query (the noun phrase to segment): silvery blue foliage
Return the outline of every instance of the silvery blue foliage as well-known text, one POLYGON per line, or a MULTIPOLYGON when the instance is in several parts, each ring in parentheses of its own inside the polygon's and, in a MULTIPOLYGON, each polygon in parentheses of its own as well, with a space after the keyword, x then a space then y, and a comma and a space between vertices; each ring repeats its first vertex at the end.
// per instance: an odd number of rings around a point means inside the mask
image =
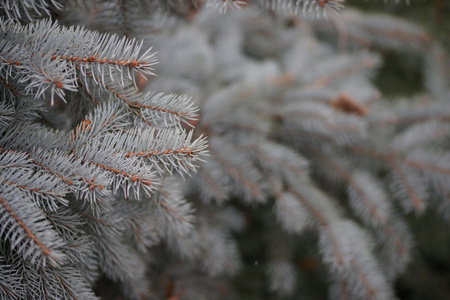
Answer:
POLYGON ((50 9, 63 9, 57 2, 5 1, 2 5, 0 52, 1 104, 0 171, 1 272, 0 299, 98 299, 92 289, 102 275, 119 284, 122 292, 132 298, 142 298, 150 295, 142 251, 137 242, 150 245, 152 236, 143 241, 138 232, 153 212, 158 212, 167 224, 167 228, 182 235, 190 230, 193 219, 193 208, 177 190, 176 184, 172 182, 167 196, 158 195, 158 187, 164 192, 169 178, 176 173, 185 176, 194 170, 206 151, 206 138, 194 137, 192 127, 182 125, 196 119, 197 109, 189 97, 175 94, 141 93, 135 79, 143 75, 154 75, 152 66, 156 63, 155 54, 151 49, 143 49, 142 41, 107 33, 103 34, 77 26, 64 26, 50 19, 40 19, 45 15, 50 16, 50 9), (143 215, 140 221, 137 217, 137 212, 143 215))
MULTIPOLYGON (((406 268, 414 248, 413 237, 403 216, 412 212, 420 216, 427 208, 441 210, 450 173, 444 155, 449 134, 447 101, 448 89, 430 90, 434 102, 423 107, 417 99, 392 103, 384 101, 370 80, 381 61, 375 50, 383 45, 385 49, 407 48, 411 42, 411 51, 426 57, 426 49, 437 49, 425 32, 412 24, 384 17, 366 16, 355 11, 343 12, 345 21, 349 24, 366 24, 356 28, 379 33, 373 40, 360 40, 357 33, 345 32, 347 44, 339 44, 339 51, 330 44, 319 43, 313 33, 331 36, 332 26, 324 20, 309 20, 264 15, 249 5, 245 8, 223 12, 225 3, 217 3, 218 11, 202 10, 191 23, 163 33, 155 39, 155 50, 174 49, 173 53, 166 51, 161 75, 146 88, 166 91, 171 89, 194 94, 200 109, 200 118, 195 131, 209 137, 209 157, 185 184, 185 194, 200 207, 197 216, 204 212, 210 214, 211 207, 238 207, 247 214, 258 206, 272 207, 263 218, 266 225, 261 231, 268 236, 264 252, 268 289, 292 300, 302 296, 300 273, 293 258, 300 248, 315 247, 298 243, 313 231, 317 240, 316 249, 329 272, 329 299, 396 299, 392 283, 406 268), (177 65, 194 65, 196 61, 202 68, 191 68, 191 77, 178 72, 177 65), (384 27, 383 20, 389 20, 389 32, 384 27), (381 38, 394 39, 391 43, 380 42, 381 38), (197 41, 195 51, 188 41, 197 41), (431 204, 429 198, 441 197, 431 204), (400 43, 397 37, 405 37, 400 43)), ((445 82, 447 75, 430 62, 435 71, 425 71, 445 82)), ((230 254, 224 268, 234 261, 230 254)), ((217 269, 214 261, 207 268, 217 269)))
POLYGON ((415 243, 404 217, 408 213, 419 215, 429 208, 449 217, 450 157, 448 153, 449 121, 448 91, 442 51, 419 27, 393 18, 366 15, 342 8, 343 0, 269 0, 247 1, 222 0, 68 1, 21 1, 4 1, 0 6, 0 182, 0 299, 238 299, 229 280, 246 265, 238 235, 252 222, 251 213, 264 206, 261 250, 266 260, 254 262, 265 269, 267 284, 264 291, 287 297, 302 298, 301 271, 295 261, 299 248, 314 248, 326 269, 329 299, 396 299, 392 283, 406 269, 415 243), (370 80, 382 60, 376 52, 378 48, 408 50, 425 57, 425 81, 432 101, 425 107, 420 99, 386 103, 370 80), (332 36, 332 23, 348 26, 337 46, 319 41, 315 35, 332 36), (302 244, 302 237, 313 235, 314 243, 302 244), (368 31, 378 33, 367 38, 368 31), (423 55, 431 50, 433 57, 423 55))

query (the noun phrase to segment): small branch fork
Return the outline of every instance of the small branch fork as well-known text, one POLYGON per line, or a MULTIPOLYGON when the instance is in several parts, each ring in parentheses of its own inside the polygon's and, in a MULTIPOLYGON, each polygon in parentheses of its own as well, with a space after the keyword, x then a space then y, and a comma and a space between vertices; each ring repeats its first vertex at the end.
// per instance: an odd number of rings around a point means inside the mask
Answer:
MULTIPOLYGON (((122 94, 115 89, 111 87, 104 82, 99 78, 92 73, 87 71, 86 70, 86 75, 92 78, 100 84, 102 85, 119 99, 123 101, 128 107, 140 117, 142 121, 148 125, 150 127, 152 127, 151 123, 145 119, 141 112, 137 111, 136 112, 136 108, 142 108, 146 109, 159 111, 180 116, 184 116, 185 114, 181 112, 174 111, 170 111, 170 110, 152 106, 150 106, 127 100, 126 96, 122 94)), ((79 69, 78 66, 77 69, 79 69)))
POLYGON ((429 170, 436 173, 439 173, 446 176, 450 176, 450 170, 446 168, 416 160, 412 159, 405 158, 395 153, 382 153, 372 150, 365 149, 360 147, 353 146, 348 149, 355 153, 381 160, 388 164, 397 175, 398 175, 401 182, 409 196, 411 200, 413 205, 417 211, 421 211, 424 206, 423 199, 420 199, 415 193, 412 186, 408 183, 403 172, 399 167, 399 163, 412 167, 419 170, 429 170))

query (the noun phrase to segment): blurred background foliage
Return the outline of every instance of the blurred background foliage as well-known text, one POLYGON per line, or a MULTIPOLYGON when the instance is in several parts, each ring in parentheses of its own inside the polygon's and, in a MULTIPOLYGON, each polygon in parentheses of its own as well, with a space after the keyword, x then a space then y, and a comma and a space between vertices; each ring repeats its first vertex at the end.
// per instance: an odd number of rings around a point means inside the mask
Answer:
MULTIPOLYGON (((248 226, 247 230, 237 236, 245 264, 239 274, 235 277, 234 284, 240 295, 240 300, 286 300, 297 299, 316 300, 327 299, 327 272, 314 245, 318 245, 314 233, 305 234, 295 247, 295 260, 299 269, 298 278, 298 291, 289 297, 281 297, 266 291, 264 263, 267 255, 262 249, 267 248, 261 235, 265 232, 264 214, 269 214, 272 207, 267 205, 251 211, 247 217, 248 226)), ((395 284, 398 299, 413 300, 450 300, 450 224, 434 211, 429 210, 420 216, 412 214, 408 216, 410 228, 415 238, 416 247, 412 255, 412 260, 405 271, 395 284)), ((392 1, 346 0, 346 7, 351 7, 370 13, 378 13, 398 17, 417 24, 426 30, 434 40, 438 41, 444 48, 446 53, 450 55, 450 0, 410 0, 409 6, 404 0, 392 1)), ((383 62, 374 78, 374 83, 385 97, 393 101, 397 98, 406 98, 416 96, 425 92, 423 84, 423 59, 405 52, 381 51, 383 62)))
MULTIPOLYGON (((440 42, 449 54, 450 52, 450 1, 446 0, 409 0, 409 5, 406 4, 406 0, 375 1, 363 0, 346 0, 346 6, 356 8, 367 12, 385 14, 401 18, 417 24, 426 30, 432 38, 440 42)), ((375 83, 384 95, 388 97, 409 96, 423 91, 422 78, 422 62, 420 58, 411 56, 406 53, 386 52, 383 55, 384 62, 375 79, 375 83)))

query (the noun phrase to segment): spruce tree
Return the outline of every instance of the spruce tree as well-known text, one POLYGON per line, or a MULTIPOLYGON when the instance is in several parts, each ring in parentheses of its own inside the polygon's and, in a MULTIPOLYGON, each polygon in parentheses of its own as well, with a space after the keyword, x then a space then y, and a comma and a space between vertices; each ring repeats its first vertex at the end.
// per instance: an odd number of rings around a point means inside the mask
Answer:
POLYGON ((0 299, 239 299, 239 287, 250 284, 242 273, 249 268, 264 269, 266 284, 260 284, 260 299, 276 296, 282 299, 314 298, 302 284, 312 263, 320 266, 329 299, 397 299, 394 283, 411 261, 416 244, 407 219, 418 218, 427 211, 434 211, 448 221, 450 188, 448 59, 442 47, 417 25, 385 15, 366 14, 343 7, 343 0, 261 0, 249 1, 221 0, 186 0, 18 1, 6 0, 1 3, 0 84, 2 95, 0 110, 0 299), (397 51, 423 61, 422 94, 388 102, 372 83, 385 51, 397 51), (248 229, 256 227, 257 259, 246 257, 248 229), (297 262, 301 251, 315 254, 319 262, 297 262))

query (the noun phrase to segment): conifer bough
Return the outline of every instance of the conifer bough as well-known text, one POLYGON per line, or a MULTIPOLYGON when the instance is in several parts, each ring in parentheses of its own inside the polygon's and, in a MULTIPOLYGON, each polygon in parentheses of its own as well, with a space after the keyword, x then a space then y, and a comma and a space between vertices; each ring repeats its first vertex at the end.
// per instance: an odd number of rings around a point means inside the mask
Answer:
POLYGON ((337 14, 325 14, 342 8, 342 0, 268 0, 252 1, 208 0, 84 1, 73 6, 74 2, 6 0, 0 4, 0 208, 0 299, 223 299, 236 299, 230 280, 244 264, 236 235, 256 219, 262 220, 262 247, 266 260, 261 262, 268 282, 267 291, 287 298, 307 296, 301 285, 303 275, 295 262, 298 251, 314 249, 327 269, 330 299, 395 299, 392 281, 403 273, 410 259, 414 240, 403 215, 412 212, 421 214, 429 207, 449 216, 447 201, 450 174, 448 89, 443 53, 421 29, 392 18, 367 16, 350 10, 337 14), (414 99, 397 105, 385 102, 369 80, 380 61, 376 48, 401 50, 405 47, 424 58, 429 107, 414 99), (327 24, 351 24, 337 48, 318 41, 315 32, 327 37, 333 31, 327 24), (315 14, 328 16, 333 22, 309 20, 315 14), (254 208, 270 208, 255 218, 254 208), (303 237, 312 235, 314 243, 301 243, 303 237), (149 81, 144 86, 139 81, 143 76, 149 81), (160 61, 156 70, 156 50, 160 61), (148 40, 155 48, 146 47, 148 40), (265 9, 275 13, 262 14, 265 9))

